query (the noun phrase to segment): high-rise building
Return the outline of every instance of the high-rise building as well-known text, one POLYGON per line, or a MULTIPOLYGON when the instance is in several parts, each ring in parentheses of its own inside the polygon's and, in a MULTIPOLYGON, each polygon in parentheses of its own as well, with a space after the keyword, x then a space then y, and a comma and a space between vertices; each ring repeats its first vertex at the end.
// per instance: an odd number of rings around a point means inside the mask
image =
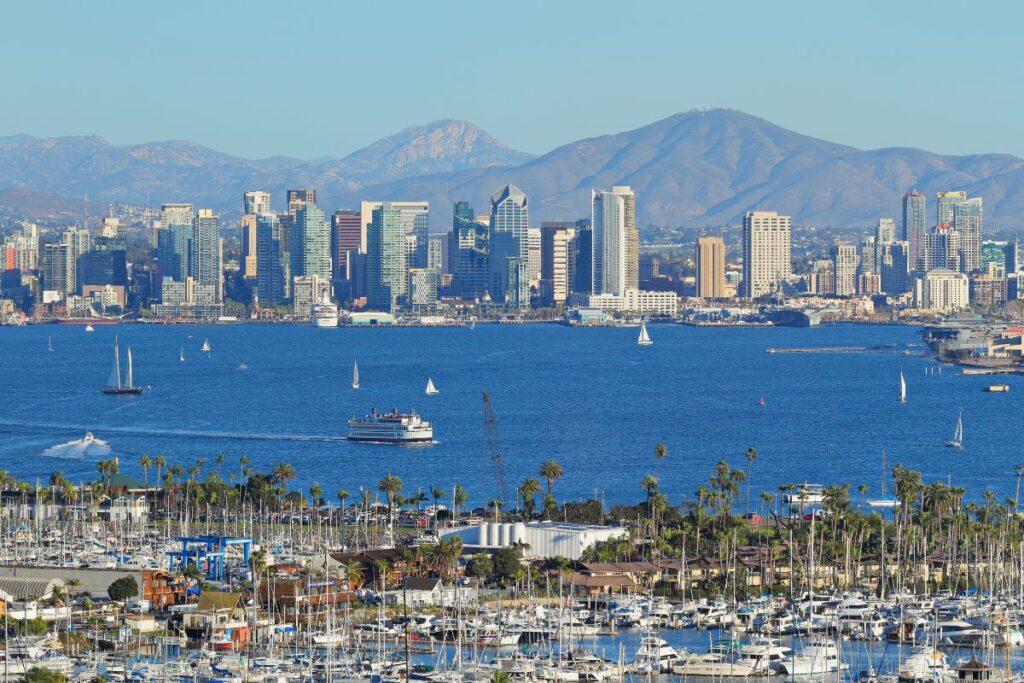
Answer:
POLYGON ((192 276, 197 285, 211 286, 215 288, 215 303, 220 303, 222 299, 222 284, 223 276, 221 244, 218 229, 218 216, 213 213, 212 209, 202 208, 194 219, 194 225, 192 245, 192 258, 191 271, 187 274, 192 276))
POLYGON ((527 233, 527 243, 528 279, 531 287, 539 287, 541 264, 541 233, 540 229, 534 228, 528 228, 527 233))
POLYGON ((529 217, 527 196, 515 186, 508 184, 491 195, 490 223, 489 290, 492 301, 514 308, 527 308, 530 302, 528 274, 528 235, 529 217))
MULTIPOLYGON (((429 236, 429 202, 423 201, 391 201, 392 210, 399 210, 404 235, 414 235, 419 240, 424 240, 422 256, 426 258, 426 241, 429 236)), ((361 237, 361 247, 364 253, 368 253, 367 230, 372 218, 372 211, 382 206, 383 202, 377 201, 363 201, 360 208, 362 232, 361 237)), ((417 255, 421 253, 417 250, 417 255)))
POLYGON ((433 268, 409 268, 408 273, 407 293, 408 299, 408 307, 413 311, 419 313, 427 313, 433 311, 436 305, 438 297, 438 271, 433 268))
POLYGON ((960 236, 960 269, 966 273, 970 273, 981 270, 981 238, 983 219, 983 211, 982 198, 977 197, 958 202, 953 205, 953 226, 960 236))
POLYGON ((162 283, 163 279, 168 278, 174 281, 182 281, 192 273, 194 225, 191 220, 187 223, 176 223, 162 229, 157 233, 158 241, 156 250, 157 268, 157 284, 162 283))
POLYGON ((392 312, 404 304, 407 291, 407 258, 405 234, 403 223, 402 208, 394 206, 392 202, 385 202, 373 209, 367 233, 367 267, 366 288, 369 309, 392 312))
POLYGON ((923 270, 926 272, 936 268, 950 269, 956 271, 961 270, 961 237, 959 232, 945 223, 936 228, 933 232, 926 234, 924 238, 923 258, 924 264, 923 270))
POLYGON ((851 296, 857 293, 858 255, 856 246, 842 243, 834 246, 832 250, 833 260, 833 270, 835 277, 835 294, 839 296, 851 296))
POLYGON ((305 204, 316 204, 316 190, 303 190, 288 190, 286 196, 288 212, 294 214, 305 204))
POLYGON ((290 257, 291 261, 291 278, 317 276, 321 282, 329 282, 331 277, 330 229, 322 209, 311 202, 305 202, 297 205, 294 221, 291 227, 290 257))
POLYGON ((699 237, 696 244, 695 257, 696 289, 696 296, 702 298, 713 299, 725 297, 725 247, 724 240, 720 237, 699 237))
POLYGON ((576 226, 576 233, 570 253, 569 278, 572 292, 585 293, 592 293, 594 281, 593 272, 593 257, 594 245, 592 224, 590 219, 585 218, 577 221, 576 226))
POLYGON ((571 268, 576 231, 576 221, 554 221, 552 222, 543 222, 541 226, 541 263, 540 284, 541 298, 545 303, 556 306, 563 305, 572 291, 571 268))
POLYGON ((965 309, 969 304, 969 284, 967 275, 945 268, 935 268, 927 272, 923 279, 923 307, 927 309, 934 309, 944 311, 953 311, 965 309))
POLYGON ((743 236, 743 295, 747 298, 759 298, 779 288, 780 282, 792 274, 791 247, 791 216, 778 215, 776 211, 749 211, 744 215, 743 236))
POLYGON ((72 272, 72 261, 74 260, 71 247, 67 244, 59 242, 45 244, 43 255, 43 286, 48 291, 58 292, 64 296, 74 292, 75 282, 72 272))
POLYGON ((455 253, 455 262, 452 268, 455 289, 462 297, 479 300, 488 289, 489 237, 489 227, 476 220, 475 212, 468 202, 458 201, 453 204, 453 226, 451 235, 452 245, 449 250, 455 253))
POLYGON ((620 295, 627 289, 637 289, 639 285, 639 242, 635 219, 635 195, 629 186, 615 186, 609 191, 592 191, 593 264, 592 268, 593 282, 592 290, 594 294, 611 294, 620 295))
POLYGON ((99 237, 95 239, 91 249, 77 258, 76 265, 77 270, 76 277, 78 291, 82 291, 85 286, 93 285, 100 286, 110 285, 125 288, 128 284, 125 239, 116 237, 112 238, 99 237))
POLYGON ((253 215, 267 214, 272 212, 270 192, 265 191, 246 191, 243 196, 244 214, 253 215))
POLYGON ((283 303, 286 298, 285 284, 286 280, 285 265, 287 259, 282 249, 282 235, 284 231, 278 217, 271 213, 256 216, 257 292, 260 303, 264 305, 275 305, 283 303))
POLYGON ((903 231, 902 240, 908 242, 911 270, 921 270, 924 257, 923 250, 923 242, 927 223, 926 198, 924 194, 915 191, 911 191, 903 195, 902 202, 903 231))
POLYGON ((883 218, 878 220, 875 231, 873 249, 873 272, 880 274, 882 267, 882 257, 884 250, 884 245, 891 244, 897 241, 895 221, 890 218, 883 218))
POLYGON ((359 253, 362 248, 362 236, 361 215, 359 211, 351 210, 336 210, 331 217, 331 253, 335 279, 348 279, 348 256, 350 252, 359 253))
POLYGON ((955 209, 956 204, 967 200, 967 193, 963 191, 949 191, 936 193, 937 209, 937 214, 936 227, 946 225, 953 226, 955 209))
POLYGON ((191 204, 179 203, 161 204, 161 228, 165 230, 175 225, 191 225, 193 220, 193 207, 191 204))
POLYGON ((910 269, 910 250, 909 243, 905 241, 900 241, 881 245, 880 273, 881 279, 881 290, 887 294, 895 296, 908 292, 912 288, 909 276, 910 269))
POLYGON ((241 264, 240 264, 243 277, 249 280, 255 279, 257 275, 258 258, 257 253, 257 214, 244 214, 240 220, 241 264))

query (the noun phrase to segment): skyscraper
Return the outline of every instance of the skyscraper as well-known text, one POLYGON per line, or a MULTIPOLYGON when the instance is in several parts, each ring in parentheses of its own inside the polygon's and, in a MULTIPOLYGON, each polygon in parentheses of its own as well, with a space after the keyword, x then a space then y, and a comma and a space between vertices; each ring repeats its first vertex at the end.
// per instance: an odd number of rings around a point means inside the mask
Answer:
POLYGON ((345 279, 349 278, 347 261, 349 252, 359 253, 361 249, 362 233, 360 222, 361 215, 359 211, 351 210, 336 210, 331 217, 331 254, 335 279, 345 279))
POLYGON ((902 294, 910 290, 910 249, 907 241, 899 241, 881 245, 881 263, 880 267, 881 287, 884 293, 895 296, 902 294))
POLYGON ((380 311, 391 312, 403 305, 407 287, 407 274, 406 243, 401 208, 396 207, 390 202, 384 202, 372 210, 371 220, 367 232, 367 296, 369 308, 380 311))
POLYGON ((243 194, 244 214, 255 215, 272 213, 270 192, 264 191, 248 191, 243 194))
POLYGON ((954 214, 956 204, 967 200, 967 193, 963 191, 949 191, 936 193, 937 207, 937 214, 936 227, 945 225, 952 226, 954 222, 954 214))
POLYGON ((953 205, 953 226, 960 236, 960 267, 963 272, 970 273, 980 270, 981 266, 981 238, 983 219, 982 197, 976 197, 958 202, 953 205))
POLYGON ((528 274, 528 235, 529 217, 527 196, 515 186, 507 184, 491 195, 490 226, 489 291, 492 301, 514 308, 525 308, 529 306, 530 300, 528 274))
POLYGON ((174 225, 191 225, 193 218, 193 207, 191 204, 179 203, 161 204, 161 223, 162 229, 167 229, 174 225))
POLYGON ((222 300, 222 275, 221 248, 218 230, 218 218, 209 208, 202 208, 194 220, 191 269, 188 273, 198 285, 214 286, 215 290, 215 302, 219 304, 222 300))
POLYGON ((615 186, 609 191, 592 191, 593 282, 592 293, 622 295, 626 289, 637 289, 639 285, 639 250, 638 235, 635 222, 635 195, 629 186, 615 186))
POLYGON ((541 299, 548 304, 558 306, 564 304, 572 290, 571 267, 576 230, 576 221, 541 222, 541 264, 540 283, 541 299))
MULTIPOLYGON (((392 209, 400 212, 403 234, 416 236, 417 240, 422 239, 426 240, 429 235, 429 202, 423 201, 390 201, 392 209)), ((372 219, 373 210, 382 206, 383 202, 377 201, 363 201, 360 208, 362 229, 361 240, 361 247, 363 251, 368 253, 367 235, 366 231, 372 219)), ((423 256, 425 257, 427 247, 424 247, 423 256)))
POLYGON ((303 190, 288 190, 286 196, 288 212, 295 214, 304 204, 316 204, 316 190, 303 190))
POLYGON ((875 231, 874 240, 874 248, 873 261, 874 265, 873 272, 881 274, 883 245, 890 244, 896 241, 896 229, 894 220, 890 218, 883 218, 878 220, 875 231))
POLYGON ((924 259, 923 248, 923 241, 927 223, 926 206, 926 198, 924 194, 914 191, 910 191, 903 196, 902 201, 903 232, 902 239, 908 243, 911 270, 923 269, 922 263, 924 259))
POLYGON ((321 282, 329 282, 331 276, 330 229, 322 209, 310 202, 299 204, 295 214, 295 219, 291 229, 290 257, 291 261, 291 278, 317 276, 321 282))
POLYGON ((274 305, 283 303, 286 297, 285 284, 285 255, 282 250, 282 237, 283 229, 277 216, 271 213, 256 215, 257 293, 262 305, 274 305))
POLYGON ((701 298, 725 298, 725 245, 722 237, 699 237, 696 244, 695 257, 696 285, 696 295, 701 298))
POLYGON ((531 287, 539 286, 541 266, 541 233, 540 229, 534 228, 528 228, 527 232, 528 276, 528 280, 531 287))
POLYGON ((453 206, 452 245, 449 250, 453 252, 455 262, 452 268, 456 289, 460 296, 471 299, 479 299, 488 288, 489 238, 489 227, 476 220, 475 213, 467 201, 457 201, 453 206))
POLYGON ((835 280, 835 294, 839 296, 853 296, 857 291, 858 256, 856 245, 841 243, 834 246, 832 250, 833 254, 833 269, 835 280))
POLYGON ((743 295, 748 298, 757 298, 770 293, 778 287, 781 281, 792 274, 791 249, 791 218, 772 211, 749 211, 744 215, 743 238, 743 295))
POLYGON ((947 223, 943 223, 932 232, 925 235, 924 242, 924 272, 937 268, 942 268, 957 271, 961 270, 961 234, 947 223))
POLYGON ((258 262, 257 251, 257 214, 245 214, 240 218, 241 268, 243 277, 250 280, 256 278, 258 262))

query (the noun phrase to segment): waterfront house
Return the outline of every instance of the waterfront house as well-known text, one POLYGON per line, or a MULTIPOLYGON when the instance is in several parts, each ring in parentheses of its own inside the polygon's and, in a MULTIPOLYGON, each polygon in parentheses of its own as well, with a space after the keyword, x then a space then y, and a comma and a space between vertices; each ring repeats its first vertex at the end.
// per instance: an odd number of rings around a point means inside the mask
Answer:
POLYGON ((116 497, 105 496, 100 500, 98 515, 102 521, 118 523, 125 522, 134 523, 144 523, 148 520, 149 512, 149 505, 144 495, 121 495, 116 497))
POLYGON ((260 604, 268 610, 279 615, 286 621, 292 622, 297 618, 308 618, 312 614, 321 618, 329 606, 350 602, 354 597, 343 580, 331 578, 301 576, 292 574, 275 573, 268 579, 260 581, 258 595, 260 604))
POLYGON ((205 591, 201 593, 196 610, 182 615, 183 629, 188 640, 194 646, 209 644, 218 650, 239 651, 251 639, 251 630, 246 618, 245 610, 239 593, 205 591))

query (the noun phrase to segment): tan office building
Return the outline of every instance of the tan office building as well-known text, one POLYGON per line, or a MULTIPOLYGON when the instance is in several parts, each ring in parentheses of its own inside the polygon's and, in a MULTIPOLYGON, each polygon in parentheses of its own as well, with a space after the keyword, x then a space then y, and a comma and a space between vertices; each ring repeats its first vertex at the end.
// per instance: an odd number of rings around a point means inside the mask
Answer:
POLYGON ((701 298, 723 298, 727 296, 725 290, 725 247, 723 239, 719 237, 700 237, 697 241, 695 256, 696 288, 696 295, 701 298))

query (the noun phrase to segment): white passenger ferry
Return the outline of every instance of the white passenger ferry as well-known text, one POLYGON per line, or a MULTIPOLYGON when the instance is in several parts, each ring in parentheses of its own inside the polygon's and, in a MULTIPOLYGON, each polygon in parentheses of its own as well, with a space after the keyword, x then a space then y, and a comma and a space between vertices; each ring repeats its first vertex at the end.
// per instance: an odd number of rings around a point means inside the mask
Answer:
POLYGON ((374 410, 363 418, 354 418, 348 421, 349 427, 348 441, 356 441, 390 443, 428 443, 433 441, 433 432, 431 422, 422 419, 415 412, 399 413, 396 409, 389 413, 378 413, 374 410))
POLYGON ((339 321, 339 308, 325 295, 311 307, 311 324, 315 327, 321 328, 338 327, 339 321))

